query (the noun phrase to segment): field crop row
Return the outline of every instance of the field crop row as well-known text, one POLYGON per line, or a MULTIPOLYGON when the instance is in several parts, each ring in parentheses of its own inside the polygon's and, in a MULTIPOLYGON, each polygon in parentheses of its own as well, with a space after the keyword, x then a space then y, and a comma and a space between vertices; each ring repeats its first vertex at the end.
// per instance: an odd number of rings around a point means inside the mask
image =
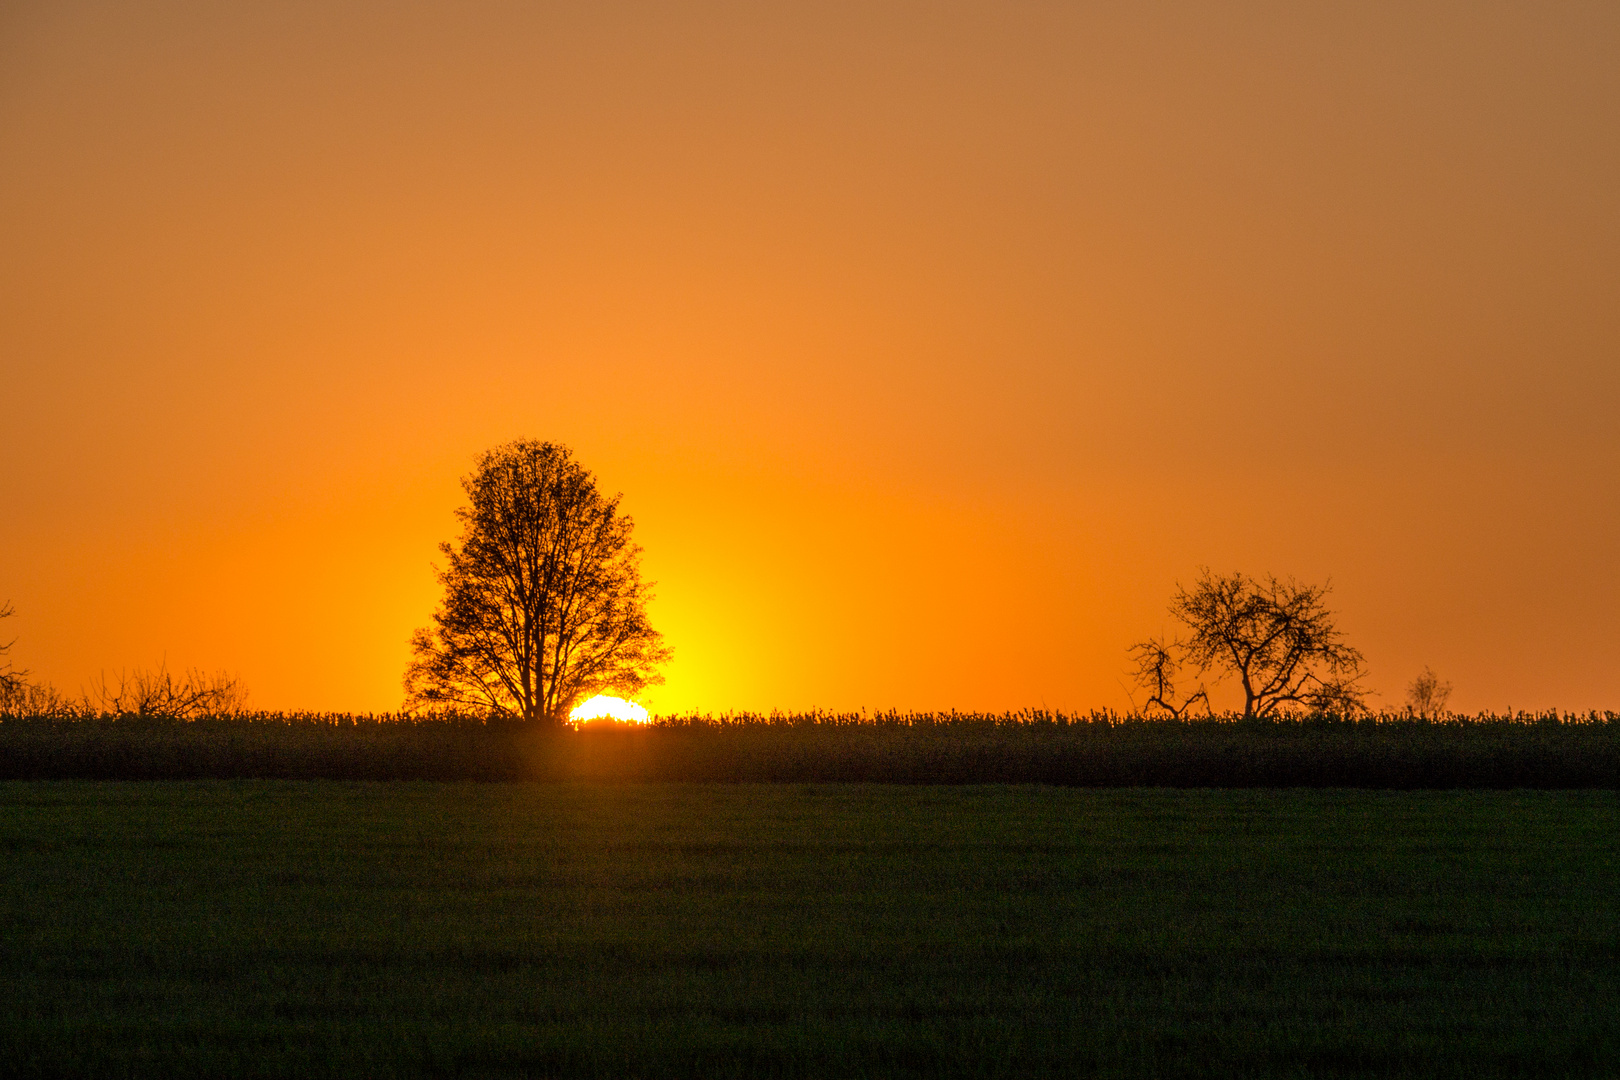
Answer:
POLYGON ((0 719, 0 779, 135 779, 534 780, 768 782, 1015 783, 1108 787, 1620 788, 1620 718, 1616 714, 1454 717, 1434 721, 1386 715, 1346 720, 1324 717, 1268 721, 1174 721, 1053 714, 886 714, 874 717, 827 714, 666 718, 647 726, 546 730, 464 716, 398 717, 263 713, 186 722, 134 717, 0 719))

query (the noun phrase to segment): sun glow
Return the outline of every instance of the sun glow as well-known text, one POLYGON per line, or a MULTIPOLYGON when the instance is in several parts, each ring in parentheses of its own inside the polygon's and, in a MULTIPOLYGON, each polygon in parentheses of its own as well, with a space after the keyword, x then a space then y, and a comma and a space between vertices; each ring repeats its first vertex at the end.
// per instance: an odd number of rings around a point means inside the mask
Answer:
POLYGON ((616 697, 605 695, 597 695, 571 710, 570 718, 575 724, 593 720, 607 719, 630 723, 643 724, 649 721, 648 711, 638 704, 616 697))

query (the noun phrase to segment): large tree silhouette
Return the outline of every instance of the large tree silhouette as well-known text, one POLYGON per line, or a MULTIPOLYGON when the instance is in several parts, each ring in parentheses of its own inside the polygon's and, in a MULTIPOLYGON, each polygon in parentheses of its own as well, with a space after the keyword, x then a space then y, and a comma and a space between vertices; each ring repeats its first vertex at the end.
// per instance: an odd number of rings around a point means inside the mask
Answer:
POLYGON ((446 592, 429 628, 418 630, 411 639, 412 659, 405 675, 407 706, 469 708, 546 724, 560 724, 579 700, 608 691, 628 697, 664 680, 654 669, 672 655, 645 615, 650 584, 640 581, 640 548, 631 541, 633 521, 619 510, 620 496, 603 497, 592 474, 575 461, 566 446, 520 439, 484 453, 462 484, 470 503, 456 512, 463 529, 459 542, 440 545, 447 562, 437 575, 446 592))
POLYGON ((1149 691, 1148 706, 1180 715, 1200 699, 1208 707, 1208 695, 1204 686, 1178 702, 1174 681, 1183 666, 1220 678, 1236 677, 1244 694, 1243 717, 1252 718, 1299 710, 1340 713, 1360 712, 1364 707, 1362 653, 1345 643, 1324 600, 1330 587, 1299 583, 1271 575, 1253 579, 1240 573, 1214 575, 1206 568, 1191 589, 1178 586, 1169 611, 1189 632, 1174 640, 1151 639, 1132 646, 1138 685, 1149 691))

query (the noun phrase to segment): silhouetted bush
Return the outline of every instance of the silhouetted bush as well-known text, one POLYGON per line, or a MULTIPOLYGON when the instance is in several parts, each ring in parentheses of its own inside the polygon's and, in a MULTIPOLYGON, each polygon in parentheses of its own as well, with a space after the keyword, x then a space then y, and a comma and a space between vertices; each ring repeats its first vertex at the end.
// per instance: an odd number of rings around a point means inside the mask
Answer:
POLYGON ((381 715, 252 713, 184 721, 125 715, 0 716, 0 779, 150 779, 261 778, 365 780, 570 780, 746 782, 1029 783, 1078 786, 1451 788, 1620 788, 1620 713, 1526 714, 1418 719, 1407 715, 1315 716, 1262 720, 1223 718, 1181 720, 1029 711, 1005 714, 791 714, 664 717, 638 728, 587 725, 582 731, 545 732, 517 723, 466 715, 381 715))

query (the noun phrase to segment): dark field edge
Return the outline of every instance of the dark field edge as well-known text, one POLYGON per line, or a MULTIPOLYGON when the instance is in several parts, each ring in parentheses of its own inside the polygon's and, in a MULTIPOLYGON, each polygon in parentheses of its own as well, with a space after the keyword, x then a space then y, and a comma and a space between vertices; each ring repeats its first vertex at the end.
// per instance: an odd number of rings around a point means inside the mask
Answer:
POLYGON ((1319 716, 1259 721, 1220 717, 1186 720, 1028 711, 1002 714, 793 714, 666 717, 644 727, 540 730, 519 723, 462 715, 380 715, 257 713, 183 721, 138 716, 0 717, 0 779, 168 780, 262 778, 345 780, 797 782, 876 782, 910 784, 1021 783, 1100 787, 1350 787, 1392 789, 1620 788, 1620 713, 1486 715, 1429 720, 1390 714, 1345 719, 1319 716))

